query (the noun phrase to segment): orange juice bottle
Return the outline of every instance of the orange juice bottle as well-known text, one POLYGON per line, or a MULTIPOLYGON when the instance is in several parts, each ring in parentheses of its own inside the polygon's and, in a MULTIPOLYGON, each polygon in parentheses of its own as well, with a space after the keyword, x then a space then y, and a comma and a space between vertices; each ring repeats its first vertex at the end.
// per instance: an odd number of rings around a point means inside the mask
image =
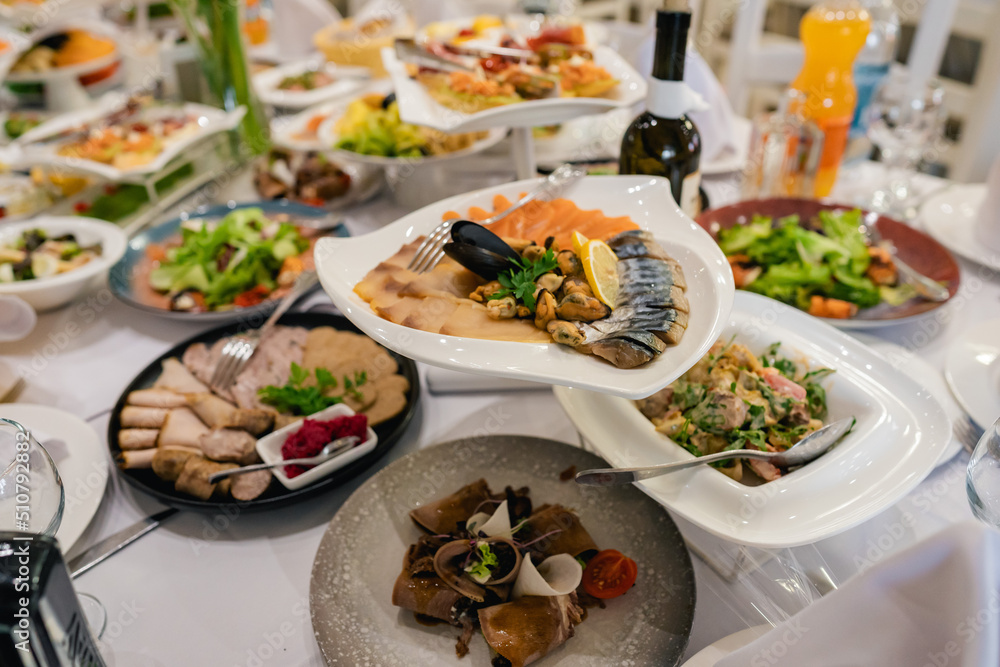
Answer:
POLYGON ((803 68, 790 86, 807 96, 802 115, 817 124, 824 133, 823 151, 815 181, 815 196, 823 197, 829 194, 834 184, 847 141, 857 97, 852 77, 853 62, 864 45, 871 23, 869 13, 854 0, 843 1, 829 0, 811 8, 803 18, 800 27, 800 36, 805 52, 803 68))
POLYGON ((244 31, 251 45, 258 46, 267 43, 269 36, 269 23, 262 6, 260 0, 246 0, 244 31))

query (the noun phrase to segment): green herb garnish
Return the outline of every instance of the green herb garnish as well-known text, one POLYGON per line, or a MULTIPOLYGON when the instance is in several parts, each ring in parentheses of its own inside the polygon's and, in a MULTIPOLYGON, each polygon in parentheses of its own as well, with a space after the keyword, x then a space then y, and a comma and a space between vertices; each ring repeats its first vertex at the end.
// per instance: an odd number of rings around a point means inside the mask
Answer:
POLYGON ((551 249, 547 249, 543 256, 536 260, 529 260, 524 258, 511 260, 518 268, 512 268, 500 274, 497 279, 503 288, 492 294, 488 300, 497 299, 512 295, 531 310, 535 310, 535 300, 534 293, 537 287, 535 283, 541 276, 554 270, 557 266, 557 261, 555 255, 551 249))
POLYGON ((472 562, 465 568, 465 572, 478 583, 484 583, 489 580, 492 575, 492 570, 500 563, 497 557, 486 541, 478 541, 473 557, 472 562))
MULTIPOLYGON (((309 372, 296 363, 292 361, 288 383, 281 387, 271 385, 261 388, 258 392, 262 402, 271 405, 281 412, 307 416, 321 411, 344 400, 341 396, 329 396, 325 394, 326 390, 337 388, 339 382, 327 369, 319 368, 313 373, 317 384, 310 386, 303 386, 309 377, 309 372)), ((367 382, 366 372, 355 373, 353 380, 344 376, 345 393, 359 400, 363 397, 358 388, 367 382)))

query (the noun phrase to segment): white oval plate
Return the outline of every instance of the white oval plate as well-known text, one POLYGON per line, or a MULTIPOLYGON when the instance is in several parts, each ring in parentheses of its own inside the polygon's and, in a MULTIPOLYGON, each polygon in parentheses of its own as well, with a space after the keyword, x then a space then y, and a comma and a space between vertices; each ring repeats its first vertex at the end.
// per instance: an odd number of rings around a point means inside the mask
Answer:
POLYGON ((176 114, 189 114, 197 116, 198 132, 186 135, 171 143, 150 163, 126 171, 100 162, 57 154, 63 142, 56 140, 44 143, 39 142, 61 132, 84 124, 98 122, 109 112, 108 103, 60 115, 28 132, 15 143, 23 148, 21 166, 50 165, 93 174, 115 182, 126 180, 137 175, 158 173, 188 148, 214 134, 234 129, 241 121, 246 111, 242 105, 230 112, 202 104, 187 103, 182 105, 155 106, 139 112, 134 119, 149 119, 176 114))
MULTIPOLYGON (((934 469, 951 439, 951 422, 932 393, 895 368, 888 360, 848 335, 796 309, 755 294, 741 291, 736 294, 735 305, 723 338, 735 335, 755 353, 780 340, 786 353, 838 371, 826 382, 830 421, 854 416, 858 421, 852 432, 832 450, 810 465, 757 488, 742 484, 705 465, 639 483, 641 488, 676 513, 714 535, 736 543, 765 548, 783 548, 812 543, 859 524, 900 500, 934 469)), ((574 389, 555 388, 555 395, 580 433, 615 467, 643 466, 692 459, 692 455, 665 437, 627 400, 574 389)))
POLYGON ((49 406, 17 403, 11 404, 0 404, 0 415, 18 422, 30 430, 36 429, 42 437, 38 439, 54 460, 64 485, 66 500, 62 521, 56 535, 63 553, 68 553, 83 533, 96 513, 102 500, 109 472, 107 450, 92 427, 75 415, 49 406))
POLYGON ((1000 340, 997 335, 1000 320, 990 320, 962 333, 951 344, 945 363, 945 376, 954 395, 962 407, 982 429, 986 429, 1000 417, 1000 340))
POLYGON ((262 102, 274 106, 289 109, 301 109, 334 99, 346 97, 358 91, 367 85, 371 73, 367 68, 340 66, 313 58, 284 65, 266 70, 253 77, 253 83, 262 102), (285 91, 278 88, 281 82, 287 77, 301 74, 309 70, 322 70, 335 79, 332 83, 309 91, 285 91))
POLYGON ((447 108, 434 100, 422 84, 408 76, 404 63, 398 60, 393 50, 388 47, 382 50, 383 63, 393 82, 399 102, 400 115, 404 121, 432 127, 447 132, 465 132, 501 127, 532 127, 564 122, 579 116, 606 112, 618 108, 629 107, 644 99, 647 93, 647 82, 626 60, 609 47, 599 46, 593 50, 594 62, 603 67, 620 83, 604 97, 557 97, 528 101, 491 108, 471 114, 447 108))
POLYGON ((919 218, 928 234, 951 251, 967 259, 996 271, 1000 271, 1000 253, 989 248, 976 239, 974 228, 978 210, 986 196, 986 184, 957 184, 930 198, 920 207, 919 218))
POLYGON ((684 663, 681 667, 714 667, 718 661, 740 649, 762 636, 773 628, 769 624, 751 627, 724 637, 701 650, 684 663))
POLYGON ((318 142, 340 159, 366 164, 386 167, 407 165, 416 167, 433 163, 437 163, 470 155, 481 152, 493 146, 505 138, 508 130, 504 127, 495 127, 489 130, 486 136, 463 149, 443 154, 419 157, 389 157, 363 154, 341 149, 333 148, 339 139, 335 126, 346 110, 346 103, 331 112, 318 130, 318 142))
POLYGON ((315 253, 320 282, 342 313, 377 342, 410 358, 436 366, 476 374, 571 386, 631 398, 648 396, 677 378, 705 354, 725 326, 735 293, 731 271, 721 251, 709 235, 675 206, 667 180, 645 176, 600 176, 582 178, 563 195, 584 209, 600 209, 610 216, 628 215, 641 228, 653 233, 669 254, 681 263, 688 283, 687 296, 692 305, 689 325, 682 341, 640 368, 619 369, 601 359, 559 345, 493 341, 443 335, 400 326, 378 316, 352 289, 368 272, 404 245, 435 228, 448 210, 465 211, 473 205, 490 208, 494 194, 503 194, 512 201, 538 184, 536 180, 519 181, 450 198, 422 208, 381 229, 362 236, 341 239, 325 238, 318 242, 315 253))

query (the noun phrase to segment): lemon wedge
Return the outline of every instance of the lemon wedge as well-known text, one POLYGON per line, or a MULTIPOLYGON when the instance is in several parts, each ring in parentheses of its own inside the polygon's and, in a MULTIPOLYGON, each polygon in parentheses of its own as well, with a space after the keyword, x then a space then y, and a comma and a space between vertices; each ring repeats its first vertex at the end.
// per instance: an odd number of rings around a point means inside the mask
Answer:
POLYGON ((617 267, 618 259, 613 250, 604 242, 600 240, 589 240, 582 247, 579 254, 587 280, 595 296, 609 307, 614 308, 619 290, 619 283, 617 267))
POLYGON ((573 231, 571 236, 572 242, 572 247, 575 254, 580 255, 582 254, 583 247, 589 242, 589 239, 577 231, 573 231))

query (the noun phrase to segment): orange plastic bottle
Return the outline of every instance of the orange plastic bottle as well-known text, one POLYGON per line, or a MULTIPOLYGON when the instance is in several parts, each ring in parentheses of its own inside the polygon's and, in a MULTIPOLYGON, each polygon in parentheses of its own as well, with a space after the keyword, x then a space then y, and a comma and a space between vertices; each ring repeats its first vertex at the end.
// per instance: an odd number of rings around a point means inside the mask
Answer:
POLYGON ((803 68, 790 86, 806 95, 803 115, 817 124, 824 133, 824 147, 815 181, 815 197, 825 197, 832 190, 846 145, 857 97, 852 77, 853 62, 864 45, 871 23, 869 13, 855 1, 839 2, 832 0, 812 7, 803 18, 800 27, 800 37, 806 54, 803 68))
POLYGON ((269 38, 269 23, 267 18, 264 13, 260 0, 246 0, 244 31, 251 45, 255 46, 259 46, 266 43, 269 38))

